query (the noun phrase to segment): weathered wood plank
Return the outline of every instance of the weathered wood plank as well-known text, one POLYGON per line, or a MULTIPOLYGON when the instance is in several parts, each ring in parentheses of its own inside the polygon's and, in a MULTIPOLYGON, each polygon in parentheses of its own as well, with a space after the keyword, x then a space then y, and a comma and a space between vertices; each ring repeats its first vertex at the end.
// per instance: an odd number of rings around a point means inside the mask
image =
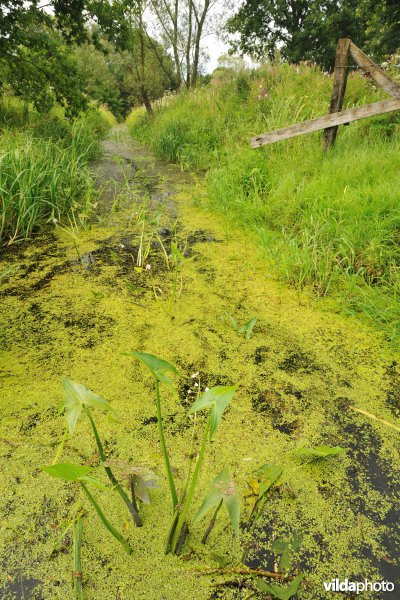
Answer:
MULTIPOLYGON (((347 38, 343 38, 338 40, 336 51, 336 56, 334 74, 333 92, 332 93, 329 109, 329 113, 336 113, 342 109, 346 88, 348 73, 348 65, 349 51, 351 40, 347 38)), ((324 131, 323 142, 323 150, 326 151, 330 146, 334 144, 337 135, 338 127, 334 126, 329 128, 324 131)))
POLYGON ((372 79, 389 94, 395 98, 400 98, 400 86, 387 76, 383 70, 378 66, 361 50, 352 42, 350 42, 350 53, 361 69, 365 71, 372 79))
POLYGON ((360 107, 346 110, 342 112, 333 113, 328 115, 273 131, 251 138, 251 146, 255 148, 305 134, 331 127, 352 122, 364 118, 395 111, 400 109, 400 99, 392 99, 374 103, 360 107))

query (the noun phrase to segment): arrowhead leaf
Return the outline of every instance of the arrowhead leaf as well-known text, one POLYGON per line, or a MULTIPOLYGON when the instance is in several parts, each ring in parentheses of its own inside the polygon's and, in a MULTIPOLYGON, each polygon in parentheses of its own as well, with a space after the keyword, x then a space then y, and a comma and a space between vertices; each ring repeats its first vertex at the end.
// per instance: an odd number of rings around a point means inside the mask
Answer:
POLYGON ((237 384, 233 386, 217 386, 212 388, 200 396, 194 403, 188 412, 188 414, 192 414, 208 408, 211 409, 210 434, 210 441, 213 437, 218 428, 223 412, 230 402, 237 388, 237 384))
POLYGON ((77 421, 84 405, 100 408, 107 411, 113 411, 112 407, 107 401, 84 386, 70 379, 63 378, 64 398, 63 405, 70 434, 73 434, 76 426, 77 421))
POLYGON ((222 498, 222 493, 218 490, 212 490, 206 495, 202 504, 200 508, 193 521, 195 523, 201 520, 209 511, 211 509, 219 504, 222 498))
POLYGON ((211 490, 206 496, 194 520, 196 522, 203 518, 210 509, 217 506, 222 500, 227 510, 231 524, 236 534, 239 535, 240 511, 240 502, 235 490, 235 485, 227 466, 224 466, 220 473, 216 476, 211 485, 211 490))
POLYGON ((236 535, 239 535, 240 513, 240 502, 238 497, 236 493, 229 495, 223 495, 223 502, 227 509, 229 515, 230 521, 236 535))
POLYGON ((282 473, 282 468, 277 465, 266 463, 256 470, 255 474, 260 483, 259 486, 259 499, 263 498, 262 497, 279 477, 282 473))
POLYGON ((62 479, 66 481, 77 481, 83 477, 87 476, 90 471, 90 467, 79 465, 75 465, 71 463, 59 463, 54 465, 48 466, 42 466, 41 469, 53 477, 62 479))
POLYGON ((58 463, 58 464, 47 466, 42 466, 41 469, 45 472, 53 477, 61 479, 65 481, 81 481, 91 483, 97 487, 108 491, 109 489, 105 485, 95 478, 89 476, 90 468, 83 465, 77 465, 70 463, 58 463))
POLYGON ((238 333, 245 334, 245 338, 248 340, 251 339, 252 333, 257 320, 256 316, 249 321, 238 329, 238 333))
POLYGON ((168 362, 155 356, 151 354, 139 352, 128 353, 133 356, 146 365, 151 372, 153 377, 166 384, 172 387, 172 383, 166 373, 172 373, 179 376, 179 373, 175 367, 168 362))

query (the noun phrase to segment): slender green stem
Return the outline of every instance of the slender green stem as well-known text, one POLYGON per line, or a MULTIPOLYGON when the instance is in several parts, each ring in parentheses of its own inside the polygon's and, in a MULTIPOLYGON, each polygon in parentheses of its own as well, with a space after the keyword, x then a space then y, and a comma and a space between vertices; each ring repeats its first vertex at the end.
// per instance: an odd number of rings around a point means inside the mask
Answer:
POLYGON ((168 270, 170 269, 169 260, 167 252, 163 243, 159 235, 157 233, 156 235, 157 239, 161 247, 164 254, 166 265, 168 270))
POLYGON ((55 465, 58 461, 61 454, 63 450, 68 433, 68 427, 67 425, 65 429, 60 443, 57 450, 56 454, 52 463, 52 465, 55 465))
MULTIPOLYGON (((119 494, 123 500, 127 507, 135 523, 138 527, 142 527, 142 522, 138 513, 134 506, 118 481, 114 475, 110 467, 104 466, 106 472, 110 481, 115 489, 119 494)), ((95 437, 101 460, 102 460, 103 464, 106 460, 104 449, 93 418, 89 409, 88 410, 84 405, 84 409, 88 417, 92 427, 93 432, 95 437)))
POLYGON ((134 476, 132 475, 130 475, 129 479, 131 491, 132 503, 136 511, 138 512, 138 506, 136 500, 135 485, 134 476))
POLYGON ((222 505, 223 501, 223 499, 222 498, 216 509, 213 515, 208 527, 204 534, 202 539, 202 543, 205 544, 215 524, 218 513, 222 505))
POLYGON ((182 528, 185 522, 189 508, 193 499, 200 470, 204 457, 210 424, 211 414, 207 421, 203 434, 200 450, 197 459, 191 483, 182 508, 180 512, 177 524, 171 542, 171 552, 175 554, 175 552, 182 528))
POLYGON ((97 502, 89 491, 85 484, 80 480, 80 484, 90 502, 95 509, 99 517, 103 524, 110 533, 120 542, 127 554, 132 555, 132 550, 127 541, 120 533, 108 520, 101 509, 97 502))
POLYGON ((166 467, 170 490, 173 507, 173 513, 178 503, 178 499, 171 467, 168 453, 165 440, 162 421, 161 408, 160 394, 159 389, 159 381, 155 378, 156 403, 157 415, 157 419, 160 441, 166 467))
POLYGON ((167 554, 171 552, 171 547, 173 538, 178 521, 179 515, 179 510, 177 507, 173 515, 170 526, 167 538, 167 541, 165 549, 165 554, 167 554))
POLYGON ((172 303, 176 295, 177 282, 178 274, 178 266, 179 265, 175 264, 174 278, 173 283, 173 288, 170 295, 168 303, 167 312, 169 313, 171 309, 172 303))
POLYGON ((74 566, 74 571, 73 575, 74 581, 74 587, 75 593, 77 600, 80 600, 82 597, 82 574, 81 551, 82 540, 83 526, 83 521, 80 515, 74 525, 73 536, 73 544, 74 566))

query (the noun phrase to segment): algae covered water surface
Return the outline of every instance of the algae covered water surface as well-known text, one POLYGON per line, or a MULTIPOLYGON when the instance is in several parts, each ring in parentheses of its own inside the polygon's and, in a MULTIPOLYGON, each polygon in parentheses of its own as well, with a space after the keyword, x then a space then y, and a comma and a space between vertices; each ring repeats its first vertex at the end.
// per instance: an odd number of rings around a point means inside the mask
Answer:
MULTIPOLYGON (((112 417, 95 413, 108 459, 120 459, 150 468, 159 477, 160 489, 151 490, 151 505, 139 508, 145 526, 136 529, 115 494, 99 489, 96 494, 107 513, 128 539, 134 552, 127 557, 84 502, 83 582, 86 599, 172 599, 247 598, 254 588, 250 577, 233 571, 240 567, 277 571, 283 553, 278 548, 296 538, 289 574, 305 574, 296 597, 307 600, 331 597, 322 584, 333 579, 397 581, 400 543, 399 523, 399 431, 352 410, 358 408, 398 425, 400 382, 399 357, 386 347, 383 338, 358 323, 321 310, 304 298, 275 282, 253 239, 200 207, 198 183, 173 169, 157 164, 145 150, 130 143, 119 130, 106 142, 104 158, 96 165, 98 184, 103 189, 99 204, 100 222, 79 234, 61 225, 28 243, 6 248, 1 259, 1 413, 0 446, 2 467, 1 526, 2 598, 73 598, 71 535, 58 540, 79 495, 75 486, 49 478, 39 467, 52 463, 66 425, 57 410, 62 399, 62 376, 78 381, 108 400, 117 413, 112 417), (182 486, 191 445, 192 425, 186 414, 198 391, 212 386, 238 384, 237 392, 206 455, 194 506, 197 510, 215 475, 228 464, 241 497, 241 534, 236 538, 222 510, 205 546, 201 542, 207 521, 190 525, 190 534, 179 558, 163 553, 170 519, 168 488, 158 437, 153 386, 147 371, 124 353, 136 350, 150 352, 176 365, 181 376, 174 379, 179 394, 163 388, 163 407, 167 440, 177 484, 182 486), (282 475, 268 495, 261 517, 252 531, 247 524, 254 469, 266 463, 282 466, 282 475), (322 446, 343 447, 344 453, 321 460, 305 460, 295 454, 297 448, 322 446), (242 335, 233 324, 243 324, 258 318, 250 336, 242 335), (170 259, 175 246, 181 254, 179 269, 174 269, 170 259)), ((90 427, 84 420, 63 448, 62 461, 90 465, 97 477, 106 483, 90 427)), ((365 592, 363 598, 395 598, 399 595, 365 592)))

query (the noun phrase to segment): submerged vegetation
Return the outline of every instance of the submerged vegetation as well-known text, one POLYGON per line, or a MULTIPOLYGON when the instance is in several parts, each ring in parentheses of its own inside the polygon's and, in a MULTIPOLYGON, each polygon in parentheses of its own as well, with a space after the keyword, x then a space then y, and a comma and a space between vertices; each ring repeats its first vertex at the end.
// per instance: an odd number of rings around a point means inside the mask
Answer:
MULTIPOLYGON (((300 290, 307 286, 318 297, 331 296, 346 313, 363 317, 383 327, 390 339, 398 339, 400 312, 398 297, 400 287, 399 254, 398 154, 400 147, 400 122, 397 114, 364 120, 341 129, 336 147, 326 155, 322 153, 319 132, 256 150, 249 148, 250 136, 327 113, 333 81, 316 67, 276 64, 253 71, 216 71, 209 87, 171 98, 167 105, 158 109, 154 119, 144 115, 132 120, 131 131, 134 136, 148 143, 161 158, 180 164, 183 169, 206 171, 205 182, 200 183, 197 193, 208 206, 230 216, 235 223, 256 231, 265 254, 283 279, 300 290)), ((355 73, 349 78, 344 107, 358 106, 382 98, 381 94, 367 81, 355 73)))

